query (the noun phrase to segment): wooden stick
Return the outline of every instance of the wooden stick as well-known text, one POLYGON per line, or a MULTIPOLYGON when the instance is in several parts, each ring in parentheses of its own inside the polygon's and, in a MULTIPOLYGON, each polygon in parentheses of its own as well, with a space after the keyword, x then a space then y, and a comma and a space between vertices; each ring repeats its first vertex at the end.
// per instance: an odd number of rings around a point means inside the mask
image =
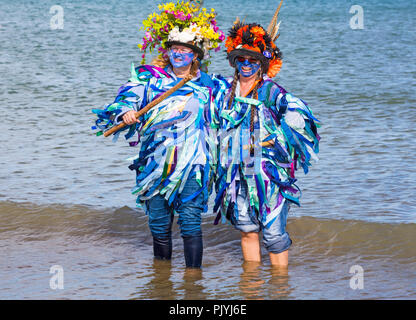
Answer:
MULTIPOLYGON (((180 88, 187 82, 191 80, 195 76, 197 71, 199 67, 199 62, 195 61, 189 74, 184 78, 180 82, 170 89, 156 99, 152 101, 147 105, 143 108, 135 113, 136 120, 141 116, 146 113, 151 109, 164 100, 180 88)), ((103 133, 104 137, 107 137, 117 131, 125 127, 126 123, 122 122, 116 126, 111 127, 111 128, 103 133)))

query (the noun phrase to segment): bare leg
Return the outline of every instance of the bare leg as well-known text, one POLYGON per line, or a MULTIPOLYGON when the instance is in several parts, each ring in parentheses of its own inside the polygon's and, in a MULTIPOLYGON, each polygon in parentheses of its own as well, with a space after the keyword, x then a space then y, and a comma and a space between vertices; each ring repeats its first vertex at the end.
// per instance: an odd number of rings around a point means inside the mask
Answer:
POLYGON ((241 232, 242 235, 241 240, 241 244, 243 256, 244 260, 247 261, 260 262, 261 260, 260 245, 259 240, 259 236, 257 232, 241 232))
POLYGON ((277 254, 269 252, 271 253, 269 253, 271 264, 274 266, 278 266, 287 267, 288 265, 288 250, 287 250, 277 254))

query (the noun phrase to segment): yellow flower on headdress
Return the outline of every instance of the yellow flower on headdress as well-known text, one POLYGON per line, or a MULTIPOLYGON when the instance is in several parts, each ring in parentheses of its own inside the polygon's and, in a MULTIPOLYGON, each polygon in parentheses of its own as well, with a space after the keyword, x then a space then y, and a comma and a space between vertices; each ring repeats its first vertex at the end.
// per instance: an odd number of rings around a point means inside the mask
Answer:
POLYGON ((209 50, 219 47, 219 43, 225 40, 224 33, 217 27, 215 19, 216 14, 213 8, 208 12, 206 8, 201 8, 193 2, 185 1, 175 2, 171 2, 157 5, 160 12, 155 12, 149 15, 147 19, 143 21, 143 25, 142 29, 146 32, 142 43, 139 47, 143 53, 142 63, 145 63, 145 55, 147 51, 151 52, 158 46, 160 55, 166 54, 166 41, 174 41, 187 40, 201 44, 204 40, 204 50, 207 54, 209 50), (178 28, 178 32, 172 32, 174 28, 178 28))

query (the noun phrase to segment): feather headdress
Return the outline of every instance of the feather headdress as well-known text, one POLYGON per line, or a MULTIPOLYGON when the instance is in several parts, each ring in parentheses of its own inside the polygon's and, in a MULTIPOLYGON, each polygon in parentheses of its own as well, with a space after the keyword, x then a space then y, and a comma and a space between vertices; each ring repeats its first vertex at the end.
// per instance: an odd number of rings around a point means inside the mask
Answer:
POLYGON ((235 61, 238 56, 245 55, 250 55, 257 59, 261 62, 263 73, 265 73, 272 79, 280 70, 282 63, 282 56, 281 52, 274 42, 280 35, 278 31, 281 22, 277 23, 278 14, 283 1, 281 0, 279 5, 266 31, 261 25, 255 23, 249 24, 242 22, 237 18, 234 23, 233 27, 229 30, 229 34, 226 40, 227 56, 232 66, 235 67, 235 61))

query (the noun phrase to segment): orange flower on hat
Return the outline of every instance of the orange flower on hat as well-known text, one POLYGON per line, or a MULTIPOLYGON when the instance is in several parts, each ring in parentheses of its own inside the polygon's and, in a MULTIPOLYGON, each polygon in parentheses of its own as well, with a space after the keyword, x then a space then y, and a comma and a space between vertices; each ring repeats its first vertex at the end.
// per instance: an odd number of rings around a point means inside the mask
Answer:
POLYGON ((269 69, 267 73, 267 74, 270 78, 274 78, 279 71, 280 71, 282 64, 282 60, 280 59, 274 59, 269 62, 269 69))
POLYGON ((257 47, 253 47, 247 44, 244 44, 242 47, 242 48, 253 51, 258 52, 260 53, 260 49, 257 47))
POLYGON ((225 44, 226 49, 227 47, 227 52, 230 52, 234 47, 234 42, 232 38, 231 37, 227 37, 225 44))
POLYGON ((263 28, 259 26, 255 26, 251 28, 250 31, 252 34, 259 38, 262 38, 265 34, 265 32, 263 28))
POLYGON ((243 32, 247 31, 248 27, 248 25, 243 26, 242 28, 238 29, 237 34, 237 38, 240 38, 240 40, 243 36, 243 32))
POLYGON ((256 47, 258 47, 260 43, 263 44, 263 47, 266 48, 266 44, 263 38, 257 37, 256 37, 253 42, 256 47))

